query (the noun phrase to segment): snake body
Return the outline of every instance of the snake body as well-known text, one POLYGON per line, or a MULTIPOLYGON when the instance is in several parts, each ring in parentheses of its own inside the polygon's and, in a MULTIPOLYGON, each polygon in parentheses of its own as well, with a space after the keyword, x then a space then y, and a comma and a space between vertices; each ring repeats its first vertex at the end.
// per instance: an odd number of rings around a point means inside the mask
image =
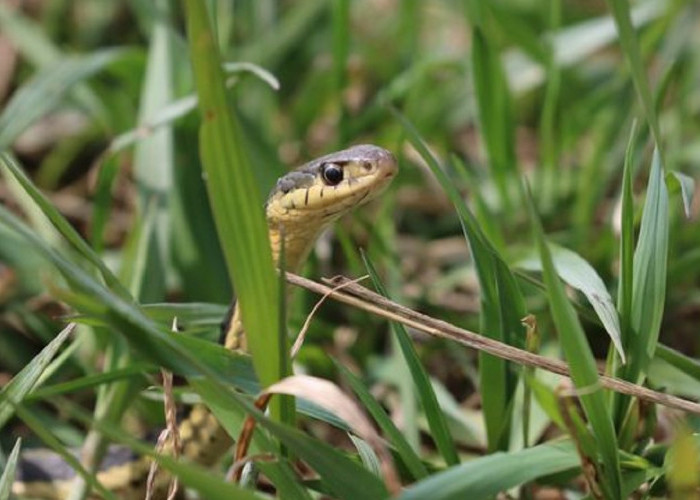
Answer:
MULTIPOLYGON (((374 145, 359 145, 315 159, 280 178, 268 197, 265 208, 273 259, 277 263, 284 245, 286 269, 296 271, 305 261, 319 234, 332 223, 353 208, 376 197, 387 186, 398 171, 396 160, 390 152, 374 145)), ((75 475, 73 471, 58 455, 42 450, 35 450, 22 454, 12 492, 21 497, 47 499, 63 499, 69 494, 75 475)), ((231 438, 204 405, 194 405, 188 417, 178 424, 183 457, 206 467, 216 463, 231 445, 231 438)), ((96 476, 105 487, 125 499, 144 498, 146 477, 150 461, 121 446, 111 446, 96 476)), ((233 305, 223 328, 224 345, 231 350, 246 350, 245 335, 238 306, 233 305)), ((165 498, 167 475, 161 474, 156 485, 155 498, 165 498)))

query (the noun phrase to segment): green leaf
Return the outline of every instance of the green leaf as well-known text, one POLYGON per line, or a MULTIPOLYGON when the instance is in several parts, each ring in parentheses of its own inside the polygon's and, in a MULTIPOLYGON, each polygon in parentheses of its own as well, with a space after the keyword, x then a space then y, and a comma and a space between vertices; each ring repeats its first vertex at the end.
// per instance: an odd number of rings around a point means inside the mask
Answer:
MULTIPOLYGON (((576 252, 560 246, 550 244, 553 261, 557 272, 560 278, 572 287, 582 292, 591 304, 614 344, 621 359, 625 362, 625 356, 622 346, 621 334, 618 313, 613 301, 602 280, 592 266, 576 252)), ((541 261, 533 256, 520 260, 516 265, 528 270, 542 271, 541 261)))
POLYGON ((621 480, 617 441, 611 415, 606 404, 605 396, 600 385, 596 362, 575 311, 566 294, 557 274, 549 247, 545 239, 544 233, 531 198, 527 196, 528 208, 541 258, 545 283, 552 313, 562 347, 571 372, 572 379, 579 393, 579 398, 595 435, 598 450, 605 466, 604 472, 599 468, 602 488, 613 498, 620 498, 621 480))
POLYGON ((633 287, 634 275, 633 271, 634 261, 634 214, 632 184, 632 172, 634 145, 637 134, 637 128, 636 121, 633 121, 625 156, 621 194, 621 210, 620 219, 621 223, 620 234, 620 272, 618 296, 618 309, 620 316, 623 345, 627 345, 631 336, 630 327, 632 308, 633 287))
POLYGON ((493 497, 498 493, 544 476, 572 469, 579 465, 579 460, 574 447, 570 441, 551 442, 511 453, 496 452, 464 463, 431 476, 411 486, 399 496, 399 500, 421 500, 425 499, 438 500, 480 499, 493 497))
POLYGON ((133 363, 124 368, 112 370, 102 373, 98 373, 75 379, 65 382, 39 388, 31 392, 25 399, 27 401, 32 401, 51 398, 56 396, 96 387, 103 384, 119 380, 134 378, 142 379, 144 373, 157 371, 154 366, 144 363, 133 363))

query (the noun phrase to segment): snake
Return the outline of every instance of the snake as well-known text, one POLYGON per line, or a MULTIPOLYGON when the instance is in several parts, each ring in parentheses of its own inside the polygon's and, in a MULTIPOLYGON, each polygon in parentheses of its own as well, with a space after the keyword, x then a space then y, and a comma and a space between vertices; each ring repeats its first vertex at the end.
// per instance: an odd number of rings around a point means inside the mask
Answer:
MULTIPOLYGON (((335 221, 356 207, 379 196, 398 172, 398 164, 393 154, 378 146, 363 144, 322 156, 291 171, 280 178, 270 193, 264 205, 273 260, 277 266, 283 247, 285 267, 289 271, 297 271, 307 259, 319 235, 335 221)), ((19 461, 11 492, 21 498, 62 499, 68 496, 74 484, 75 472, 58 454, 42 449, 24 451, 19 461)), ((214 466, 231 447, 232 439, 204 404, 196 404, 178 426, 181 445, 180 457, 207 467, 214 466)), ((96 475, 97 480, 121 499, 144 499, 150 460, 121 445, 110 445, 96 475)), ((222 325, 223 346, 234 351, 247 351, 246 338, 238 305, 234 301, 222 325)), ((156 482, 153 499, 166 499, 168 476, 163 472, 156 482)), ((165 447, 164 453, 172 453, 172 442, 165 447)))

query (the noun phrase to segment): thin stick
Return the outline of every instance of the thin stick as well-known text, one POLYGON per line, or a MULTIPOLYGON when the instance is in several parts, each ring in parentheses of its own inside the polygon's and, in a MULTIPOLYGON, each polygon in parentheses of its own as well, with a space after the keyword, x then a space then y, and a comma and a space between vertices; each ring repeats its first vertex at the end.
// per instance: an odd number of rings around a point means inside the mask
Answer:
POLYGON ((361 277, 350 281, 347 281, 340 284, 331 289, 331 292, 324 293, 322 296, 317 302, 308 315, 293 345, 289 356, 294 360, 304 341, 311 321, 320 307, 330 295, 333 292, 349 286, 350 284, 357 283, 369 277, 369 275, 365 275, 361 277))
MULTIPOLYGON (((328 281, 331 286, 316 282, 291 273, 286 273, 286 278, 289 283, 322 295, 327 294, 335 300, 402 324, 414 329, 436 337, 449 339, 464 345, 522 365, 540 368, 562 376, 570 378, 570 372, 567 365, 562 361, 549 358, 520 349, 455 326, 451 324, 414 311, 373 292, 357 284, 351 283, 344 287, 342 291, 334 291, 333 287, 348 282, 348 278, 340 277, 328 281)), ((655 403, 700 415, 700 404, 667 394, 658 392, 642 386, 601 374, 600 379, 601 386, 619 393, 628 395, 655 403)))

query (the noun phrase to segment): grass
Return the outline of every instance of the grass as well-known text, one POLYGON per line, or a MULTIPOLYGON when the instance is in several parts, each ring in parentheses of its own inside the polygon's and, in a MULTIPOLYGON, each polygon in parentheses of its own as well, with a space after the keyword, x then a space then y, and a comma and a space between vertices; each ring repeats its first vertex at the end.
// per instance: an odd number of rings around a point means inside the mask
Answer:
POLYGON ((223 465, 213 471, 154 454, 151 444, 131 437, 136 426, 154 429, 162 425, 162 396, 156 374, 162 366, 184 377, 178 398, 203 400, 234 438, 247 414, 257 421, 251 453, 274 457, 255 466, 283 497, 382 498, 394 489, 380 473, 394 466, 403 486, 400 498, 488 498, 503 492, 529 499, 548 489, 596 498, 682 497, 699 489, 697 419, 602 388, 600 373, 691 399, 700 398, 695 327, 699 294, 697 205, 692 198, 698 167, 698 9, 691 1, 537 3, 508 0, 497 2, 252 1, 116 2, 111 9, 97 9, 91 0, 58 0, 24 11, 0 3, 0 26, 10 54, 0 73, 0 426, 0 497, 4 499, 22 449, 47 445, 67 458, 69 448, 80 447, 87 462, 77 470, 96 489, 94 467, 110 441, 122 443, 151 456, 204 498, 263 497, 253 485, 226 484, 223 465), (540 335, 538 354, 566 361, 572 382, 486 353, 475 353, 450 340, 421 337, 365 311, 329 301, 312 322, 294 370, 330 380, 356 398, 389 445, 393 460, 383 459, 333 412, 302 400, 281 399, 267 416, 252 406, 250 396, 291 372, 286 333, 298 332, 317 297, 297 288, 286 302, 272 265, 261 206, 280 173, 313 157, 358 142, 374 142, 395 152, 402 172, 382 199, 346 219, 319 243, 304 270, 311 277, 371 274, 375 290, 411 308, 516 347, 524 347, 528 327, 540 335), (218 326, 235 288, 250 341, 250 355, 232 354, 217 344, 218 326), (181 331, 170 332, 174 316, 181 331))

